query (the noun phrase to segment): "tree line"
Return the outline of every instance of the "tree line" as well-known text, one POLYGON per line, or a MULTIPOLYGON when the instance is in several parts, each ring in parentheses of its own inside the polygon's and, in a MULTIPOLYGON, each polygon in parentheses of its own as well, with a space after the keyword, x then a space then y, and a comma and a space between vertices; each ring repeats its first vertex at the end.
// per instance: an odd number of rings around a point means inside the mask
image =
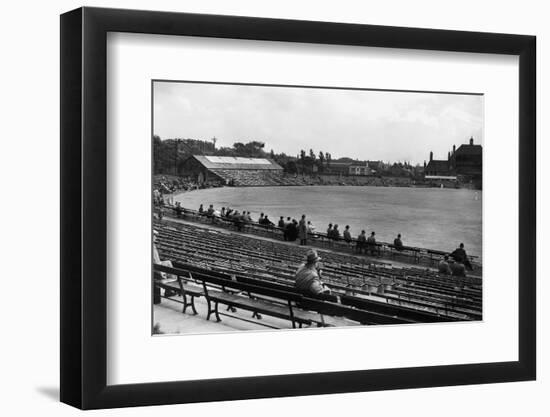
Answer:
MULTIPOLYGON (((296 156, 280 153, 276 153, 272 148, 268 153, 265 149, 265 143, 257 140, 245 142, 236 142, 230 147, 216 147, 217 138, 213 138, 209 141, 194 139, 182 139, 178 138, 162 140, 159 135, 154 135, 153 140, 154 174, 176 174, 181 172, 181 165, 191 155, 229 156, 238 157, 261 158, 270 158, 284 168, 284 172, 292 174, 306 174, 310 175, 321 174, 329 174, 342 171, 336 170, 333 163, 353 163, 359 165, 365 165, 368 161, 358 161, 348 157, 344 157, 333 160, 331 153, 326 151, 315 152, 312 148, 307 152, 302 148, 296 156)), ((416 176, 420 167, 411 165, 405 162, 391 164, 378 161, 376 166, 378 175, 405 176, 416 176)))

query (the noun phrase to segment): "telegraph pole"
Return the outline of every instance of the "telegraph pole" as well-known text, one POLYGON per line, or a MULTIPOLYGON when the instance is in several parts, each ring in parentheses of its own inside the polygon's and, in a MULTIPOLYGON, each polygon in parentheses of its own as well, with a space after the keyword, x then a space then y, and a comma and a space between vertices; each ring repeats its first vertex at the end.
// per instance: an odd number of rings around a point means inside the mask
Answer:
POLYGON ((178 149, 178 146, 181 141, 181 139, 175 139, 175 144, 174 163, 174 175, 178 176, 177 169, 178 149))

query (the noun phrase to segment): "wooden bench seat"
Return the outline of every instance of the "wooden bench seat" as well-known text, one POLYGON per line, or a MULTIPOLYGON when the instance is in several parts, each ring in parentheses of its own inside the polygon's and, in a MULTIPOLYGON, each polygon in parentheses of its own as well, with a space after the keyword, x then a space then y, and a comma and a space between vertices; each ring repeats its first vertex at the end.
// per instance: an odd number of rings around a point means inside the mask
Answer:
MULTIPOLYGON (((166 290, 174 292, 182 296, 183 300, 182 302, 183 306, 182 314, 186 312, 187 307, 191 307, 193 314, 197 314, 194 302, 196 297, 204 296, 203 288, 195 284, 184 282, 178 274, 174 274, 175 269, 160 265, 155 265, 155 271, 168 273, 169 274, 175 275, 179 278, 176 280, 155 280, 155 285, 166 290)), ((169 296, 164 298, 172 299, 174 301, 180 302, 179 300, 175 300, 169 296)))

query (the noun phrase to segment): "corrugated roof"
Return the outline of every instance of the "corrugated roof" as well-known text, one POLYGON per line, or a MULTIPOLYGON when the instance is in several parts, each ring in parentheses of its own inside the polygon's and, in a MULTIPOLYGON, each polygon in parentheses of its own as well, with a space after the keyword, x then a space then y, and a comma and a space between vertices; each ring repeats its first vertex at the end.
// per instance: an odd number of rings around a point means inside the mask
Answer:
POLYGON ((194 158, 208 169, 231 169, 254 170, 282 170, 282 167, 270 159, 264 158, 225 157, 197 155, 194 155, 190 158, 194 158))

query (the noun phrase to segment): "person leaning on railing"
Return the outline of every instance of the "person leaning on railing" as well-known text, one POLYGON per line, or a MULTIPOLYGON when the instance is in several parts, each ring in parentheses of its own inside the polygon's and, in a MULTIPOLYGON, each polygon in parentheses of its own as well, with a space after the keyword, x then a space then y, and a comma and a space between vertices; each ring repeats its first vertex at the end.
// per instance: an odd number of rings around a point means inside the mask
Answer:
POLYGON ((356 249, 358 253, 365 253, 366 251, 366 241, 367 243, 366 231, 364 230, 362 230, 360 235, 357 238, 356 249))
POLYGON ((401 234, 398 234, 396 238, 395 240, 394 238, 394 248, 398 251, 402 251, 403 249, 403 243, 401 238, 401 234))
POLYGON ((348 246, 351 244, 352 240, 352 238, 349 225, 346 225, 344 230, 343 235, 344 240, 348 246))
POLYGON ((459 247, 452 252, 450 256, 457 262, 458 262, 462 264, 467 268, 470 270, 474 270, 470 262, 465 250, 464 249, 464 244, 460 243, 459 247))
POLYGON ((371 255, 378 254, 376 255, 380 256, 380 250, 377 245, 375 237, 375 232, 373 231, 369 237, 368 237, 366 242, 367 246, 367 248, 369 251, 371 255))

